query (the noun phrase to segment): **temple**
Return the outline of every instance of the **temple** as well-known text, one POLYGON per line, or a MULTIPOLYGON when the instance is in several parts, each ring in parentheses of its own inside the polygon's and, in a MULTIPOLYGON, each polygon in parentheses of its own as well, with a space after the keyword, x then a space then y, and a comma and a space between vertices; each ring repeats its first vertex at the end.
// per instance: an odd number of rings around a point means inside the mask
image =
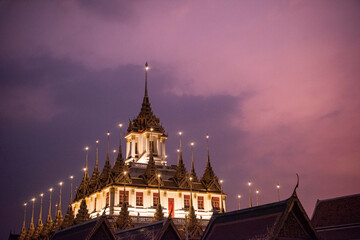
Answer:
POLYGON ((124 199, 128 206, 129 215, 133 218, 135 224, 151 222, 157 209, 157 205, 161 204, 164 217, 171 216, 176 223, 183 223, 192 205, 199 220, 207 222, 211 217, 214 211, 223 211, 225 207, 225 195, 222 191, 219 181, 211 166, 209 150, 207 154, 207 164, 202 177, 198 179, 195 171, 193 158, 190 173, 184 165, 181 142, 181 132, 177 165, 167 166, 165 143, 168 137, 159 119, 153 112, 148 95, 147 78, 149 68, 146 62, 145 67, 145 91, 140 112, 137 117, 129 122, 126 134, 122 137, 126 139, 126 150, 124 156, 120 139, 118 154, 115 164, 111 166, 109 154, 109 143, 104 166, 102 172, 99 171, 98 150, 96 152, 96 158, 95 167, 90 178, 87 168, 87 163, 82 181, 77 190, 75 198, 71 204, 75 215, 79 212, 81 203, 84 199, 91 218, 103 215, 115 216, 120 214, 124 199))

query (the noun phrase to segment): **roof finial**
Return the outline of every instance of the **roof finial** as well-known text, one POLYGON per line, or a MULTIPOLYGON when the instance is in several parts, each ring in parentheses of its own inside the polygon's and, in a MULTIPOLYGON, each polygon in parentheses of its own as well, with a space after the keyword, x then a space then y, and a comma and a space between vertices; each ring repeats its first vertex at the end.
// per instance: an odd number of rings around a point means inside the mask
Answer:
POLYGON ((109 146, 110 142, 109 135, 110 137, 110 133, 108 130, 107 135, 107 141, 108 139, 107 144, 107 152, 106 161, 109 161, 109 146))
POLYGON ((89 148, 87 145, 85 148, 86 153, 86 157, 85 172, 85 176, 89 175, 88 174, 88 152, 89 148))
POLYGON ((39 224, 41 222, 42 225, 42 206, 43 198, 44 194, 42 192, 40 195, 41 199, 40 197, 40 207, 39 220, 39 224))
POLYGON ((209 149, 209 136, 207 133, 206 137, 207 145, 207 161, 210 162, 209 149))
POLYGON ((123 124, 121 123, 118 124, 118 125, 120 129, 119 134, 119 140, 120 138, 119 143, 119 156, 123 155, 122 154, 121 142, 122 134, 122 128, 123 124))
POLYGON ((193 148, 195 144, 196 143, 192 142, 190 143, 191 151, 191 169, 190 174, 194 181, 198 181, 198 179, 195 171, 194 164, 194 159, 193 148))
POLYGON ((148 63, 146 61, 145 66, 145 97, 148 97, 147 82, 147 73, 149 69, 148 63))
POLYGON ((24 203, 24 215, 23 228, 26 228, 26 211, 27 203, 24 203))
POLYGON ((98 146, 99 140, 96 140, 96 160, 95 167, 98 168, 98 146))
POLYGON ((179 136, 179 149, 181 153, 182 151, 182 140, 181 142, 182 131, 180 131, 178 132, 179 136))
POLYGON ((34 206, 35 198, 32 198, 31 200, 33 203, 32 207, 32 211, 31 224, 33 224, 34 214, 34 206))

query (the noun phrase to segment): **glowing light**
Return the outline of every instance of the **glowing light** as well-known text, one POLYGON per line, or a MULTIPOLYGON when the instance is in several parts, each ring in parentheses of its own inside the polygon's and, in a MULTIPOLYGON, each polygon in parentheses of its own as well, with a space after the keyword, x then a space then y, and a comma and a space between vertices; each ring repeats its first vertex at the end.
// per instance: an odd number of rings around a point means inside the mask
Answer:
POLYGON ((63 182, 59 182, 59 185, 62 186, 63 184, 63 182))
POLYGON ((248 183, 248 186, 252 186, 250 185, 252 184, 250 180, 248 183))
POLYGON ((50 188, 49 191, 52 192, 53 190, 53 188, 50 188))
POLYGON ((145 67, 146 72, 147 71, 149 70, 149 66, 147 64, 145 67))
POLYGON ((177 149, 178 154, 180 151, 180 149, 177 149))
POLYGON ((85 150, 88 151, 89 149, 88 145, 87 147, 86 145, 85 150))
POLYGON ((42 197, 45 195, 42 193, 39 195, 42 197))
POLYGON ((206 138, 209 139, 209 135, 206 135, 206 138))
POLYGON ((194 146, 194 142, 191 142, 190 145, 193 146, 194 146))
POLYGON ((161 176, 160 174, 157 175, 159 179, 161 176))
POLYGON ((70 179, 73 179, 74 177, 75 176, 70 176, 70 179))
POLYGON ((33 198, 30 200, 34 202, 34 201, 37 199, 33 198))
POLYGON ((116 150, 114 148, 113 153, 116 153, 116 150))
POLYGON ((178 134, 181 136, 182 134, 182 132, 180 130, 178 134))
POLYGON ((224 183, 223 182, 223 180, 220 180, 220 184, 224 183))
POLYGON ((192 177, 189 178, 191 182, 193 179, 192 177))
POLYGON ((124 171, 124 175, 128 174, 127 173, 127 171, 124 171))
POLYGON ((84 171, 85 171, 88 169, 86 168, 81 169, 84 171))
POLYGON ((121 128, 123 125, 124 124, 120 123, 117 125, 121 128))
POLYGON ((99 140, 96 140, 97 145, 99 142, 99 140))
POLYGON ((166 158, 169 156, 165 155, 165 159, 166 158))
POLYGON ((277 183, 277 189, 281 188, 280 187, 279 183, 278 185, 277 183))
POLYGON ((108 136, 110 136, 110 132, 108 130, 107 135, 108 136))
POLYGON ((152 128, 150 128, 151 133, 154 129, 152 128))
POLYGON ((239 200, 241 197, 241 195, 238 195, 239 200))
POLYGON ((259 194, 259 190, 256 190, 256 194, 259 194))
POLYGON ((24 203, 24 206, 27 206, 27 203, 24 203))

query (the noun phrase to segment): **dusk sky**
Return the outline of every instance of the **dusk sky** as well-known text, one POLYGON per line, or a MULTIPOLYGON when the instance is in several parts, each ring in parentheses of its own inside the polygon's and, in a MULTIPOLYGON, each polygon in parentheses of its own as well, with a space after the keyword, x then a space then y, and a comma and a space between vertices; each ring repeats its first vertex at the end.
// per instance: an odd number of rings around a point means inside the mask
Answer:
MULTIPOLYGON (((0 180, 2 215, 0 222, 0 239, 7 238, 10 231, 20 232, 23 219, 23 203, 36 196, 35 219, 37 223, 39 208, 39 193, 44 192, 43 222, 48 214, 48 189, 54 186, 53 203, 58 201, 59 190, 56 183, 63 181, 63 215, 69 201, 70 174, 75 176, 74 186, 79 184, 85 162, 85 145, 90 147, 90 169, 92 173, 95 157, 95 140, 100 139, 100 165, 102 170, 106 153, 106 131, 111 131, 111 149, 117 148, 119 143, 119 121, 128 126, 128 121, 139 113, 144 92, 144 64, 148 60, 150 68, 148 76, 150 103, 169 136, 167 143, 168 165, 176 164, 176 150, 179 143, 177 132, 183 130, 184 158, 187 169, 190 169, 190 141, 195 141, 195 166, 198 176, 202 175, 206 161, 206 132, 210 135, 211 162, 218 177, 224 180, 224 191, 227 195, 227 211, 237 209, 237 194, 242 194, 242 207, 248 207, 247 181, 252 180, 254 189, 260 189, 260 204, 277 201, 276 184, 280 183, 282 200, 290 196, 296 184, 296 172, 300 175, 299 197, 310 218, 317 199, 322 199, 359 193, 360 189, 360 1, 287 0, 271 1, 116 1, 87 0, 71 1, 12 1, 0 0, 0 180)), ((31 206, 27 212, 27 227, 31 216, 31 206)))

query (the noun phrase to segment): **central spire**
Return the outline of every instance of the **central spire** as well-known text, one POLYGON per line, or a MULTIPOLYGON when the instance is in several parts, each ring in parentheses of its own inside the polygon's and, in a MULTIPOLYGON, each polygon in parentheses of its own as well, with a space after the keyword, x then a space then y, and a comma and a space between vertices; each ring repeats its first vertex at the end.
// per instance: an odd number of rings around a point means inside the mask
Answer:
POLYGON ((131 121, 130 122, 128 129, 128 133, 133 132, 140 132, 149 131, 151 127, 152 128, 154 129, 154 132, 158 132, 164 134, 165 136, 165 131, 162 126, 161 127, 160 121, 155 115, 152 110, 149 98, 148 91, 147 81, 149 66, 147 62, 145 64, 145 90, 141 108, 141 110, 137 117, 131 121))
POLYGON ((148 97, 147 82, 147 72, 149 68, 148 65, 147 61, 145 64, 145 88, 144 101, 146 97, 147 99, 148 97))

